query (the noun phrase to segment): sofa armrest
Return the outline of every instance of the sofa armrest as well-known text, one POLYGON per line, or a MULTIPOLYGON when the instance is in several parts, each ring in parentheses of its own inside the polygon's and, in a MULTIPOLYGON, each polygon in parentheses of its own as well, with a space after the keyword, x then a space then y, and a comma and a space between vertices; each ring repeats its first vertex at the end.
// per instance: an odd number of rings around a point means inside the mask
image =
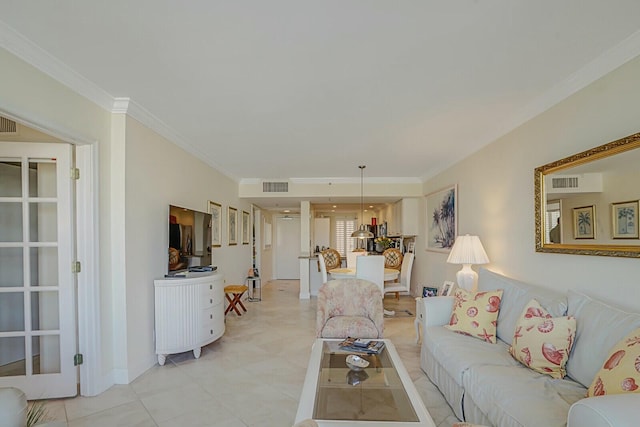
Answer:
POLYGON ((637 426, 640 419, 640 394, 622 394, 593 397, 583 399, 573 404, 569 410, 567 427, 626 427, 637 426))
POLYGON ((432 297, 422 298, 424 318, 424 327, 436 326, 440 326, 448 324, 450 320, 452 311, 453 311, 454 297, 450 296, 444 297, 432 297))

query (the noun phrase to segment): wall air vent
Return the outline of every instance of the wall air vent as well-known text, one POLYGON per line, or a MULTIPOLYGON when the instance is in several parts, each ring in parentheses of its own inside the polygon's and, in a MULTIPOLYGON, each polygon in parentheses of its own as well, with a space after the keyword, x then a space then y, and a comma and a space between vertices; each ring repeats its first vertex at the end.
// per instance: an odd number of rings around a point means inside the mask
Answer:
POLYGON ((6 135, 9 134, 17 134, 17 124, 16 122, 11 120, 4 117, 0 117, 0 134, 6 135))
POLYGON ((552 177, 552 188, 557 189, 564 189, 579 188, 579 177, 552 177))
POLYGON ((263 182, 263 192, 267 193, 268 192, 288 192, 288 182, 263 182))
POLYGON ((603 180, 602 173, 585 173, 583 174, 576 174, 568 175, 553 174, 545 176, 545 189, 546 193, 551 194, 594 193, 599 193, 603 191, 603 180))

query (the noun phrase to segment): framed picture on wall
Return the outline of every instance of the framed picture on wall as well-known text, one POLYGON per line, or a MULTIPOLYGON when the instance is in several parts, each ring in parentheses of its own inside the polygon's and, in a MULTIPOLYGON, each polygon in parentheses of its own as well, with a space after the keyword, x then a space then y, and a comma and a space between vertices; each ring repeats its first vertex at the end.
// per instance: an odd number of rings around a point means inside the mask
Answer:
POLYGON ((221 230, 222 226, 222 206, 219 204, 212 201, 208 201, 208 211, 212 216, 211 221, 211 247, 220 247, 222 244, 221 230))
POLYGON ((638 217, 639 201, 629 201, 625 202, 612 203, 612 211, 611 215, 612 221, 612 237, 615 239, 639 239, 638 222, 638 217))
POLYGON ((250 234, 250 215, 247 211, 242 211, 242 244, 249 244, 250 234))
POLYGON ((426 195, 426 217, 427 223, 426 250, 438 252, 450 252, 457 235, 457 185, 451 186, 426 195))
POLYGON ((228 224, 227 222, 228 228, 228 245, 237 245, 237 209, 229 206, 228 209, 228 224))
POLYGON ((595 239, 595 205, 590 205, 576 208, 573 208, 573 217, 574 239, 595 239))

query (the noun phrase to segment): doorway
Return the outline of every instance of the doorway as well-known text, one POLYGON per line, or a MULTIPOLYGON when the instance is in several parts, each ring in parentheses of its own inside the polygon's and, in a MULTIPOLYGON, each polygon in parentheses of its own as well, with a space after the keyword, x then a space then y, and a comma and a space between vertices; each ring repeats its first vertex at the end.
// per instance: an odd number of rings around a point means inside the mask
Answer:
POLYGON ((291 279, 300 280, 300 267, 299 262, 301 234, 301 221, 299 216, 286 216, 276 218, 276 237, 275 241, 276 247, 276 270, 275 275, 276 279, 291 279))
POLYGON ((73 361, 76 350, 76 312, 75 277, 71 268, 75 255, 74 239, 73 188, 69 174, 72 164, 72 145, 64 143, 18 143, 8 142, 0 144, 0 272, 0 382, 0 386, 13 386, 22 389, 29 399, 75 396, 77 392, 78 373, 73 361))

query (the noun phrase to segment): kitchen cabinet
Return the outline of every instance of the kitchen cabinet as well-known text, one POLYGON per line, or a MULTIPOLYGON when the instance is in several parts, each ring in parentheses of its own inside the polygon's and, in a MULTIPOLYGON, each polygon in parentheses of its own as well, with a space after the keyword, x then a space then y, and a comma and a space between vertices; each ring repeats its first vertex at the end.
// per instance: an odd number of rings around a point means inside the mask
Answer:
POLYGON ((314 247, 318 247, 320 248, 324 247, 326 248, 330 247, 330 218, 314 218, 314 247))
POLYGON ((418 234, 419 215, 418 212, 418 198, 404 198, 394 204, 391 210, 389 229, 388 235, 395 236, 414 236, 418 234))

